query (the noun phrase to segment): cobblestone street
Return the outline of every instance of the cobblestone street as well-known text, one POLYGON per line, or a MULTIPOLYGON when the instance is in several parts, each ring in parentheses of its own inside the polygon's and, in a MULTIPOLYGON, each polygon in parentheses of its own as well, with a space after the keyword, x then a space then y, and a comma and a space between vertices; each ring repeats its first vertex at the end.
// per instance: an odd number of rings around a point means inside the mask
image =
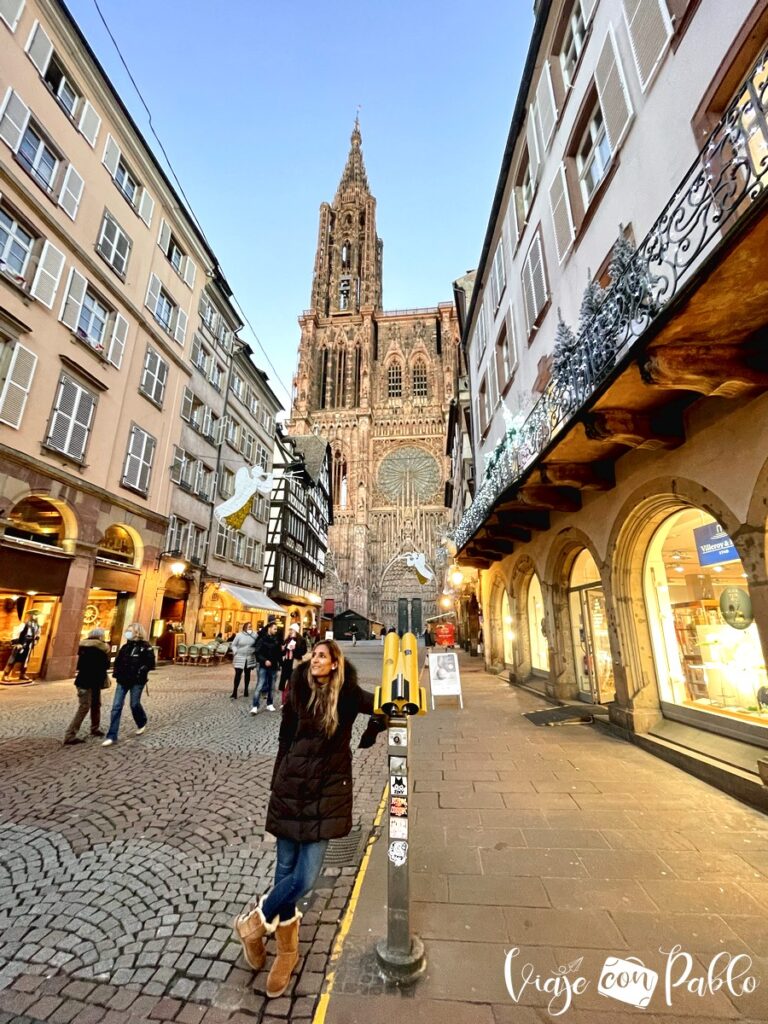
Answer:
MULTIPOLYGON (((249 716, 250 700, 230 700, 231 666, 213 668, 163 667, 153 674, 145 704, 150 718, 147 733, 138 737, 126 706, 118 744, 105 750, 95 737, 80 746, 62 747, 65 728, 77 705, 71 681, 0 689, 0 760, 4 769, 0 807, 0 1021, 50 1021, 59 1024, 125 1024, 147 1018, 187 1023, 310 1018, 338 923, 354 879, 358 849, 332 848, 303 920, 301 970, 284 997, 265 1006, 266 970, 255 977, 242 959, 231 928, 233 917, 273 877, 274 839, 262 831, 280 716, 265 712, 249 716)), ((361 839, 368 834, 385 782, 383 743, 355 754, 355 818, 361 839)), ((375 656, 355 658, 366 686, 374 683, 375 656)), ((113 689, 105 693, 101 727, 106 728, 113 689)))

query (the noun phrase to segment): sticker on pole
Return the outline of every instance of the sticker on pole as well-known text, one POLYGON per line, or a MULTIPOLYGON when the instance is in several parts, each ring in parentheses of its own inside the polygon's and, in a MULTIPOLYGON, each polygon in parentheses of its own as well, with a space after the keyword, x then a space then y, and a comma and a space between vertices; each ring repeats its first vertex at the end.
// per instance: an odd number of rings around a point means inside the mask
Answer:
POLYGON ((390 840, 403 840, 408 838, 408 822, 407 818, 390 817, 389 822, 389 836, 390 840))
POLYGON ((399 867, 403 866, 407 862, 408 844, 406 841, 397 840, 390 843, 388 851, 388 859, 394 866, 399 867))
POLYGON ((395 727, 389 729, 389 743, 396 746, 405 747, 407 746, 407 728, 403 727, 395 727))
POLYGON ((404 818, 408 816, 408 805, 407 798, 392 796, 390 802, 390 817, 400 817, 404 818))
POLYGON ((390 756, 389 760, 390 774, 392 775, 405 773, 407 762, 405 757, 397 756, 390 756))
POLYGON ((404 797, 408 795, 407 777, 399 775, 393 775, 390 779, 390 791, 392 796, 399 796, 404 797))

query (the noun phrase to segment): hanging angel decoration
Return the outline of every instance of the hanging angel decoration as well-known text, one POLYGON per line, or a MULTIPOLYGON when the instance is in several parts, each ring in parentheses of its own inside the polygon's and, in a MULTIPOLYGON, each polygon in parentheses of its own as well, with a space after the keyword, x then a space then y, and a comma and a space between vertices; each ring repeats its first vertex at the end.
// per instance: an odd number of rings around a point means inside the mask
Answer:
POLYGON ((218 522, 238 530, 242 525, 250 511, 252 498, 257 492, 269 498, 271 492, 273 479, 271 474, 267 474, 261 467, 257 466, 252 467, 242 466, 235 475, 235 490, 231 497, 214 508, 214 516, 218 522))
POLYGON ((434 579, 434 574, 427 564, 425 555, 416 551, 412 551, 404 555, 408 567, 413 568, 421 585, 425 585, 434 579))

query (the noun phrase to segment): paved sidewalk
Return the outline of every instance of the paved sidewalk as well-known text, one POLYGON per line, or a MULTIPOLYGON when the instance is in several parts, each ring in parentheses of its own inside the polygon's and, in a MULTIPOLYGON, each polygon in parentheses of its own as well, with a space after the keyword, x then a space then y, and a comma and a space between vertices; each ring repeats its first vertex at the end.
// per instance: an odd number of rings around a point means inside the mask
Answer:
MULTIPOLYGON (((412 725, 410 832, 411 923, 425 943, 428 961, 425 975, 411 988, 399 992, 382 982, 373 955, 374 943, 386 933, 386 839, 375 841, 352 922, 330 983, 330 1000, 315 1019, 329 1023, 412 1024, 538 1024, 559 1017, 570 1024, 623 1024, 641 1018, 654 1024, 713 1020, 768 1021, 768 818, 594 725, 536 726, 523 716, 546 702, 483 672, 477 660, 461 655, 465 711, 447 701, 412 725), (673 986, 669 1006, 665 997, 666 955, 675 944, 690 955, 690 978, 702 976, 717 953, 748 955, 734 966, 734 977, 749 973, 760 983, 753 992, 739 996, 728 993, 722 979, 701 994, 673 986), (640 1009, 597 993, 600 971, 607 957, 637 958, 660 975, 648 1009, 640 1009), (524 964, 531 964, 545 993, 522 983, 524 964), (509 962, 514 999, 505 984, 505 957, 515 946, 521 952, 509 962), (578 990, 569 1006, 562 972, 578 990)), ((672 981, 681 977, 683 956, 673 963, 672 981)), ((723 973, 727 957, 722 956, 713 974, 723 973)))

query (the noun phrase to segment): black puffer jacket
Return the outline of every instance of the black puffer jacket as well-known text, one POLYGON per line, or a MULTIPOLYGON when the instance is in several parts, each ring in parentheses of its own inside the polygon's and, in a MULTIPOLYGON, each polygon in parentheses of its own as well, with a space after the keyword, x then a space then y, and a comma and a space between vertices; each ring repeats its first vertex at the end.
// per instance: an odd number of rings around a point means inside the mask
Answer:
POLYGON ((117 655, 113 669, 113 674, 118 683, 126 687, 139 685, 144 686, 148 681, 148 673, 155 669, 155 658, 152 646, 146 641, 142 639, 133 639, 126 642, 120 649, 117 655))
POLYGON ((309 663, 299 665, 291 677, 288 700, 283 708, 279 739, 279 747, 272 779, 272 790, 265 827, 270 834, 300 842, 311 842, 345 836, 350 832, 352 824, 352 753, 350 749, 352 726, 358 714, 371 714, 373 710, 373 695, 358 686, 356 669, 347 662, 345 666, 345 680, 339 696, 338 707, 339 724, 333 736, 328 737, 307 707, 310 696, 309 663))
POLYGON ((80 689, 99 690, 104 687, 109 666, 109 648, 106 642, 93 638, 87 638, 79 645, 76 677, 74 681, 75 686, 80 689))

